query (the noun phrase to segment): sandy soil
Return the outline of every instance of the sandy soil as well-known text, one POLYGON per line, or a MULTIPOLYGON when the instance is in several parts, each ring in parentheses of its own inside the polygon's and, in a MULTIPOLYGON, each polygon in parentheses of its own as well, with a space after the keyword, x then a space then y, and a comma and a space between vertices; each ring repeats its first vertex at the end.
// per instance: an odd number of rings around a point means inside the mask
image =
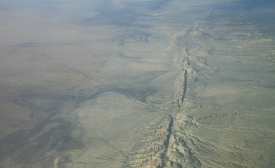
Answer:
POLYGON ((242 167, 268 168, 274 165, 275 150, 274 111, 275 92, 274 77, 275 68, 274 41, 275 37, 272 31, 275 27, 273 7, 274 3, 266 1, 242 1, 226 2, 222 4, 218 1, 197 2, 172 0, 173 1, 139 1, 113 0, 115 1, 89 2, 80 1, 76 5, 72 2, 36 2, 31 5, 8 2, 0 3, 0 54, 0 167, 56 168, 71 167, 87 168, 126 167, 162 168, 207 167, 237 168, 242 167))

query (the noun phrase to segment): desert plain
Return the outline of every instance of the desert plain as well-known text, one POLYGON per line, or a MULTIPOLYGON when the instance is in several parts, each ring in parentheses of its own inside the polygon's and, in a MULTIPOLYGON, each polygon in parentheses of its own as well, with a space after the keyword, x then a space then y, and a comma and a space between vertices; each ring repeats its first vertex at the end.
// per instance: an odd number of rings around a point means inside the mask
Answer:
POLYGON ((212 0, 199 2, 176 0, 115 0, 75 1, 29 0, 25 1, 13 0, 1 0, 0 6, 0 168, 129 168, 134 167, 155 168, 270 168, 275 166, 275 13, 275 2, 268 0, 212 0))

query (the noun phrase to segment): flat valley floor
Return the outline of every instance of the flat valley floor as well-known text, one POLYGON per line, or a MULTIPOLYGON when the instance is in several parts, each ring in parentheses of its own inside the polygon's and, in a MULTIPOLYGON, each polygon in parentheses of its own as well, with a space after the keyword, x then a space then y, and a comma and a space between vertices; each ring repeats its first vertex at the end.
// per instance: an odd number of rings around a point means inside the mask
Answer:
POLYGON ((152 168, 270 168, 275 166, 275 32, 275 2, 267 0, 238 0, 226 1, 212 0, 199 2, 176 0, 104 0, 96 2, 80 1, 67 1, 29 0, 25 2, 2 0, 0 6, 0 168, 130 168, 135 167, 152 168))

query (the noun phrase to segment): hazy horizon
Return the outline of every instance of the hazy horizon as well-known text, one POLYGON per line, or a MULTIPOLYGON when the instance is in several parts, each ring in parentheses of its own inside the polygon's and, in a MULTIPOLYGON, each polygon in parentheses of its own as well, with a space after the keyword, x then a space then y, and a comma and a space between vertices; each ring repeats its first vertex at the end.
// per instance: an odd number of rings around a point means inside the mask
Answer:
POLYGON ((275 165, 275 105, 275 41, 275 2, 268 0, 212 0, 199 2, 188 0, 129 0, 73 1, 29 0, 25 1, 11 0, 0 0, 0 168, 65 168, 69 167, 90 168, 113 168, 144 167, 165 168, 202 167, 235 168, 245 167, 268 168, 275 165))

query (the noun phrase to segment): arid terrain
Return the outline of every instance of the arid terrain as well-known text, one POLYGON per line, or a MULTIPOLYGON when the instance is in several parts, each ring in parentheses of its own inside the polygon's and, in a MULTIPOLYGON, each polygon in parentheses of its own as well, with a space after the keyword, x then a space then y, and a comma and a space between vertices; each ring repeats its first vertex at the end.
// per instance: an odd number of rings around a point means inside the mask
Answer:
POLYGON ((135 167, 154 168, 270 168, 275 166, 275 36, 275 2, 268 0, 229 0, 225 1, 215 0, 196 2, 189 0, 130 0, 60 1, 40 0, 14 1, 2 0, 0 6, 0 168, 130 168, 135 167))

